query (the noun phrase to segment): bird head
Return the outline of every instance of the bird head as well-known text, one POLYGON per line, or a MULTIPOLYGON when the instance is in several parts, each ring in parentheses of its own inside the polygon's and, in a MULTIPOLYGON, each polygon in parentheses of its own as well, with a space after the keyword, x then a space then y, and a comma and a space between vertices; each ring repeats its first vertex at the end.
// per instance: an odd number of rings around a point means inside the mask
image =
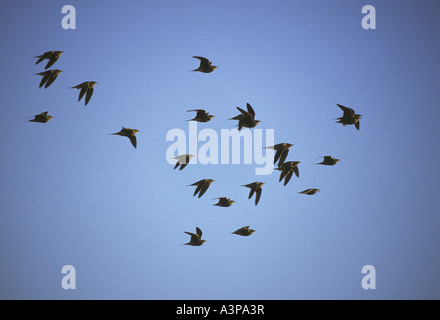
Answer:
POLYGON ((213 70, 214 70, 219 67, 215 66, 212 66, 213 70))

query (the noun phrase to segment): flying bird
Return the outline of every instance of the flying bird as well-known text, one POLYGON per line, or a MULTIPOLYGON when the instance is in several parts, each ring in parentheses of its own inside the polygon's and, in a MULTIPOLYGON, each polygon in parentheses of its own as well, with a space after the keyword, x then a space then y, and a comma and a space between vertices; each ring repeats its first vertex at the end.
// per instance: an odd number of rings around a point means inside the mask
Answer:
POLYGON ((299 171, 298 167, 299 161, 290 161, 284 163, 275 170, 281 171, 279 182, 281 182, 284 178, 284 185, 285 187, 290 180, 294 172, 297 177, 299 177, 299 171))
POLYGON ((116 133, 110 134, 113 135, 117 135, 126 137, 130 139, 131 143, 135 149, 137 146, 137 139, 135 135, 139 132, 139 130, 122 127, 122 130, 116 133))
POLYGON ((46 59, 49 60, 45 67, 45 69, 47 69, 53 65, 60 57, 63 52, 64 51, 48 51, 41 55, 33 57, 34 58, 38 58, 38 59, 35 64, 39 64, 41 62, 46 59))
POLYGON ((320 191, 320 189, 310 188, 312 189, 307 189, 300 192, 299 193, 310 195, 313 195, 320 191))
POLYGON ((34 119, 27 121, 29 122, 46 123, 50 121, 53 117, 47 114, 49 113, 47 111, 40 114, 34 116, 34 119))
POLYGON ((191 238, 189 242, 187 243, 184 244, 186 245, 195 246, 199 246, 203 245, 206 241, 201 239, 202 235, 203 234, 201 229, 197 227, 196 228, 196 234, 189 232, 184 231, 184 233, 185 233, 191 236, 191 238))
POLYGON ((322 157, 324 158, 322 162, 316 164, 332 166, 336 164, 336 163, 340 161, 340 159, 333 158, 333 157, 329 155, 327 156, 322 157))
POLYGON ((229 199, 231 198, 224 197, 221 197, 213 199, 214 200, 218 199, 219 200, 218 203, 214 204, 216 206, 225 207, 229 207, 236 201, 229 199))
POLYGON ((232 234, 234 234, 242 236, 248 236, 252 235, 255 231, 256 230, 250 229, 250 226, 245 226, 233 232, 232 234))
POLYGON ((200 60, 200 65, 197 69, 191 70, 193 71, 197 71, 205 73, 209 73, 213 72, 216 68, 219 68, 216 66, 212 66, 212 62, 208 59, 204 57, 196 56, 194 56, 192 57, 200 60))
POLYGON ((237 120, 239 121, 238 126, 240 132, 243 127, 252 128, 253 128, 257 126, 261 121, 259 120, 255 120, 255 112, 251 105, 247 102, 247 111, 244 110, 238 107, 236 107, 240 112, 240 114, 234 117, 229 119, 230 120, 237 120))
POLYGON ((94 86, 99 82, 91 81, 87 81, 75 86, 70 88, 80 89, 81 91, 80 90, 78 101, 80 101, 84 95, 86 95, 85 102, 85 106, 87 105, 90 100, 92 96, 94 91, 94 86))
POLYGON ((63 70, 54 69, 52 70, 50 70, 42 72, 35 74, 36 75, 42 76, 42 78, 39 87, 40 88, 44 85, 45 85, 44 88, 48 88, 55 80, 57 77, 62 71, 63 70))
POLYGON ((210 179, 205 179, 198 181, 188 186, 197 186, 193 196, 196 196, 198 192, 199 193, 198 198, 202 197, 207 190, 211 184, 211 183, 215 181, 216 180, 210 179))
POLYGON ((287 143, 281 143, 270 147, 266 147, 269 149, 276 150, 276 152, 274 158, 274 164, 279 160, 278 164, 279 166, 283 164, 289 152, 289 148, 293 146, 293 144, 287 143))
POLYGON ((343 111, 343 116, 339 118, 335 119, 339 121, 335 122, 343 124, 343 126, 348 125, 353 125, 353 123, 358 131, 360 128, 360 122, 359 122, 362 116, 358 114, 357 115, 353 109, 352 109, 339 104, 336 105, 343 111))
POLYGON ((194 155, 188 154, 183 154, 185 155, 180 155, 176 157, 173 157, 173 159, 177 160, 177 161, 174 168, 175 169, 180 166, 179 170, 183 170, 188 164, 192 157, 193 159, 194 155))
POLYGON ((255 192, 256 195, 255 200, 255 205, 258 205, 262 192, 262 186, 265 184, 262 182, 256 182, 245 185, 241 185, 244 187, 250 188, 250 191, 248 199, 252 199, 251 198, 255 192))
POLYGON ((209 121, 215 116, 213 115, 209 115, 209 113, 202 109, 195 109, 193 110, 188 110, 188 112, 197 112, 196 117, 190 120, 187 121, 207 122, 209 121))

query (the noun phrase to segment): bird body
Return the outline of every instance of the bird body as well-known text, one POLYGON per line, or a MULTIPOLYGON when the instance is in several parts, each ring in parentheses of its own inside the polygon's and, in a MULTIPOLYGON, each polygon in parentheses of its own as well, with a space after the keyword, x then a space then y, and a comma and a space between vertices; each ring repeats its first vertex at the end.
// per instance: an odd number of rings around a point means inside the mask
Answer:
POLYGON ((238 129, 240 132, 243 127, 252 128, 256 127, 261 121, 259 120, 255 120, 255 112, 251 105, 247 102, 247 111, 243 110, 242 108, 236 107, 240 112, 240 114, 234 117, 229 119, 230 120, 237 120, 239 121, 238 125, 238 129))
POLYGON ((193 196, 196 196, 198 192, 198 198, 199 198, 204 195, 204 194, 207 190, 212 182, 216 181, 212 179, 203 179, 192 184, 189 186, 197 186, 193 196))
POLYGON ((188 121, 206 122, 210 121, 214 116, 215 115, 209 115, 209 113, 202 109, 196 109, 192 110, 188 110, 188 112, 197 112, 196 117, 188 121))
POLYGON ((300 192, 298 192, 302 194, 313 195, 320 191, 320 189, 312 188, 311 189, 307 189, 300 192))
POLYGON ((351 125, 355 125, 356 129, 359 130, 360 128, 360 122, 359 122, 362 116, 358 114, 357 115, 353 109, 352 109, 339 104, 336 105, 343 111, 343 116, 339 118, 337 118, 337 123, 340 123, 344 125, 342 126, 351 125))
POLYGON ((55 80, 57 77, 62 71, 63 70, 53 69, 51 70, 50 70, 42 72, 35 74, 36 75, 42 76, 42 78, 39 87, 40 89, 44 84, 44 88, 48 88, 55 80))
POLYGON ((219 200, 218 203, 214 204, 216 206, 225 207, 229 207, 236 201, 229 199, 231 198, 224 197, 221 197, 213 199, 214 200, 218 199, 219 200))
POLYGON ((322 158, 324 158, 322 162, 316 164, 325 165, 332 166, 336 164, 336 163, 340 161, 340 159, 332 158, 334 157, 327 155, 329 156, 325 156, 322 158))
POLYGON ((41 55, 33 57, 34 58, 38 58, 38 59, 35 64, 39 64, 41 62, 46 59, 49 60, 45 67, 45 69, 47 69, 53 65, 60 57, 63 52, 64 51, 48 51, 41 55))
POLYGON ((266 148, 274 150, 276 151, 274 158, 274 165, 278 160, 279 162, 278 164, 279 166, 283 164, 289 152, 289 148, 293 146, 293 144, 287 143, 282 143, 269 147, 266 148))
POLYGON ((250 188, 250 192, 248 198, 249 200, 254 194, 254 193, 256 194, 255 201, 255 205, 258 205, 262 192, 262 186, 265 184, 262 182, 256 182, 241 186, 246 187, 250 188))
POLYGON ((299 171, 298 167, 299 161, 290 161, 284 163, 276 169, 281 172, 279 180, 280 183, 284 178, 284 187, 288 183, 293 175, 294 172, 297 177, 299 177, 299 171))
POLYGON ((255 231, 256 230, 250 229, 250 226, 246 226, 239 229, 238 229, 231 234, 234 234, 242 236, 248 236, 252 235, 255 231))
POLYGON ((213 72, 216 68, 219 68, 216 66, 212 66, 212 62, 208 59, 204 57, 196 56, 194 56, 192 57, 200 60, 200 64, 198 68, 191 71, 197 71, 205 73, 209 73, 213 72))
POLYGON ((81 90, 79 94, 78 101, 80 101, 84 95, 86 95, 85 102, 85 106, 88 104, 92 96, 94 91, 94 86, 98 83, 95 81, 87 81, 75 86, 70 88, 79 89, 81 90))
POLYGON ((126 137, 130 139, 130 141, 134 148, 137 148, 137 139, 135 135, 139 132, 139 130, 122 127, 122 130, 116 133, 111 134, 113 135, 117 135, 126 137))
POLYGON ((188 164, 190 161, 194 156, 195 155, 188 154, 184 154, 173 158, 173 159, 177 160, 177 161, 174 168, 175 169, 180 166, 179 170, 183 170, 188 164))
POLYGON ((40 114, 34 116, 34 119, 30 120, 29 121, 29 122, 46 123, 50 121, 53 117, 47 114, 49 113, 47 111, 40 114))
POLYGON ((186 245, 195 246, 199 246, 203 245, 206 241, 201 239, 202 235, 203 234, 201 229, 197 227, 196 226, 196 231, 195 235, 194 233, 184 231, 184 233, 185 233, 191 236, 191 238, 189 242, 187 243, 184 244, 186 245))

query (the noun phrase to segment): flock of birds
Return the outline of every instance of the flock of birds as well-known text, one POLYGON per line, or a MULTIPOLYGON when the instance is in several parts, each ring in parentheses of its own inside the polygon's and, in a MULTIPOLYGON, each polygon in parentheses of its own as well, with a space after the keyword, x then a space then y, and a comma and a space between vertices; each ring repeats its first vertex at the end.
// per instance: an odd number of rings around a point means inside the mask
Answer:
MULTIPOLYGON (((45 71, 35 74, 36 75, 42 76, 39 87, 47 88, 55 81, 58 76, 62 71, 58 69, 46 70, 49 68, 58 60, 63 53, 63 51, 49 51, 37 56, 33 57, 38 59, 35 64, 38 64, 44 60, 49 60, 45 67, 45 71)), ((85 105, 86 107, 92 97, 94 90, 94 86, 99 82, 93 81, 87 81, 82 83, 75 86, 71 87, 71 89, 79 89, 80 91, 78 99, 78 103, 85 95, 85 105)), ((136 149, 137 145, 137 140, 135 134, 140 131, 136 129, 124 128, 124 127, 118 132, 110 135, 117 135, 124 136, 130 139, 132 144, 136 149)), ((50 116, 48 110, 42 113, 34 116, 34 119, 29 120, 29 122, 48 123, 54 116, 50 116)))
MULTIPOLYGON (((275 151, 274 160, 274 165, 277 164, 276 170, 280 171, 279 183, 284 179, 284 187, 288 184, 294 174, 299 178, 299 171, 298 166, 301 161, 286 161, 289 151, 293 144, 287 143, 280 143, 267 148, 275 151)), ((48 88, 56 79, 62 71, 57 69, 48 70, 62 55, 63 51, 49 51, 33 58, 37 58, 36 65, 45 60, 49 60, 45 67, 45 71, 36 74, 42 77, 39 87, 48 88)), ((245 110, 237 106, 236 108, 241 113, 231 119, 239 122, 237 126, 239 131, 243 128, 255 128, 261 121, 255 119, 255 111, 248 102, 245 110)), ((335 120, 344 126, 353 124, 358 131, 360 128, 360 123, 361 115, 355 113, 353 109, 337 104, 338 107, 343 111, 343 115, 335 120)), ((85 105, 87 105, 92 97, 97 81, 87 81, 70 88, 80 89, 78 100, 79 102, 85 95, 85 105)), ((248 199, 250 199, 255 195, 255 205, 258 205, 262 194, 262 187, 265 183, 256 181, 242 186, 250 189, 248 199)), ((196 187, 193 196, 202 197, 214 181, 213 179, 203 179, 190 185, 196 187)), ((195 56, 192 58, 200 59, 200 66, 192 71, 206 73, 212 73, 218 66, 213 66, 211 61, 205 57, 195 56)), ((207 241, 202 239, 202 230, 196 226, 196 233, 184 231, 187 234, 191 236, 190 241, 184 245, 197 246, 201 246, 207 241)), ((111 134, 127 137, 135 149, 137 146, 136 134, 140 130, 127 128, 123 127, 121 131, 111 134)), ((188 121, 207 122, 211 121, 214 115, 211 115, 203 109, 194 109, 187 112, 196 112, 196 116, 188 121)), ((176 162, 174 169, 180 167, 179 170, 183 170, 194 156, 190 154, 184 154, 173 158, 176 162)), ((47 111, 34 116, 30 122, 47 123, 53 118, 47 111)), ((231 207, 235 201, 227 197, 219 197, 212 200, 219 200, 214 206, 225 207, 231 207)), ((321 165, 332 166, 341 161, 329 155, 325 155, 322 162, 316 163, 321 165)), ((231 233, 242 236, 250 236, 256 231, 246 226, 231 233)), ((309 195, 313 195, 320 191, 320 189, 314 188, 309 188, 298 193, 309 195)))

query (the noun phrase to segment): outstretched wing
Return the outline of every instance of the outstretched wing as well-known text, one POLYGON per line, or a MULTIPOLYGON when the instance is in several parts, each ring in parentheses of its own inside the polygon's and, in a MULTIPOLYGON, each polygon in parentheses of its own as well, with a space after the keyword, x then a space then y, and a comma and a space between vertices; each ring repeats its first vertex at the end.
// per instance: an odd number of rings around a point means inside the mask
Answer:
POLYGON ((129 137, 132 145, 133 145, 134 148, 137 148, 137 139, 135 135, 133 135, 129 137))
POLYGON ((248 199, 252 199, 251 198, 255 192, 256 190, 256 186, 251 186, 250 188, 250 192, 248 198, 248 199))
POLYGON ((79 96, 78 101, 80 101, 85 94, 87 90, 87 88, 83 87, 82 86, 79 96))
POLYGON ((255 205, 258 205, 258 203, 260 199, 262 192, 262 188, 260 187, 261 188, 257 188, 256 192, 255 205))
POLYGON ((286 159, 289 152, 289 149, 286 149, 282 151, 279 161, 279 164, 283 164, 286 159))
POLYGON ((284 186, 286 186, 290 180, 293 174, 293 170, 289 170, 289 171, 286 175, 284 182, 284 186))
POLYGON ((192 243, 196 242, 200 240, 200 237, 196 234, 189 232, 183 231, 187 234, 191 236, 190 244, 191 243, 192 243))
POLYGON ((48 72, 42 74, 40 75, 44 75, 43 76, 40 82, 39 88, 40 88, 48 81, 50 77, 50 73, 48 72))
MULTIPOLYGON (((203 187, 203 183, 201 182, 199 182, 194 185, 198 185, 197 186, 193 195, 194 196, 201 191, 202 187, 203 187)), ((199 197, 200 199, 200 194, 199 197)))
POLYGON ((90 89, 89 87, 86 91, 86 94, 85 105, 87 105, 91 98, 93 94, 94 90, 94 89, 92 86, 90 89))
POLYGON ((200 67, 204 69, 207 68, 208 68, 212 65, 211 64, 208 58, 198 56, 194 56, 192 57, 200 60, 200 67))
POLYGON ((292 169, 292 170, 295 174, 298 178, 299 176, 299 170, 297 166, 294 166, 292 169))
POLYGON ((247 108, 248 112, 252 117, 253 119, 255 116, 255 112, 251 105, 248 103, 247 104, 247 108))
MULTIPOLYGON (((274 157, 274 164, 279 160, 282 153, 282 152, 281 148, 280 150, 277 150, 274 157)), ((283 163, 280 161, 279 165, 280 165, 283 163)))
POLYGON ((210 184, 206 182, 203 184, 198 197, 199 198, 204 195, 204 194, 208 189, 210 185, 210 184))
POLYGON ((59 56, 57 56, 51 55, 51 56, 48 62, 45 67, 45 69, 48 69, 49 68, 58 60, 59 56))
POLYGON ((353 109, 349 108, 339 104, 336 105, 344 112, 343 117, 348 118, 353 118, 355 113, 353 109))
POLYGON ((49 77, 45 85, 45 88, 47 88, 54 82, 58 75, 59 74, 53 73, 52 72, 49 76, 49 77))

